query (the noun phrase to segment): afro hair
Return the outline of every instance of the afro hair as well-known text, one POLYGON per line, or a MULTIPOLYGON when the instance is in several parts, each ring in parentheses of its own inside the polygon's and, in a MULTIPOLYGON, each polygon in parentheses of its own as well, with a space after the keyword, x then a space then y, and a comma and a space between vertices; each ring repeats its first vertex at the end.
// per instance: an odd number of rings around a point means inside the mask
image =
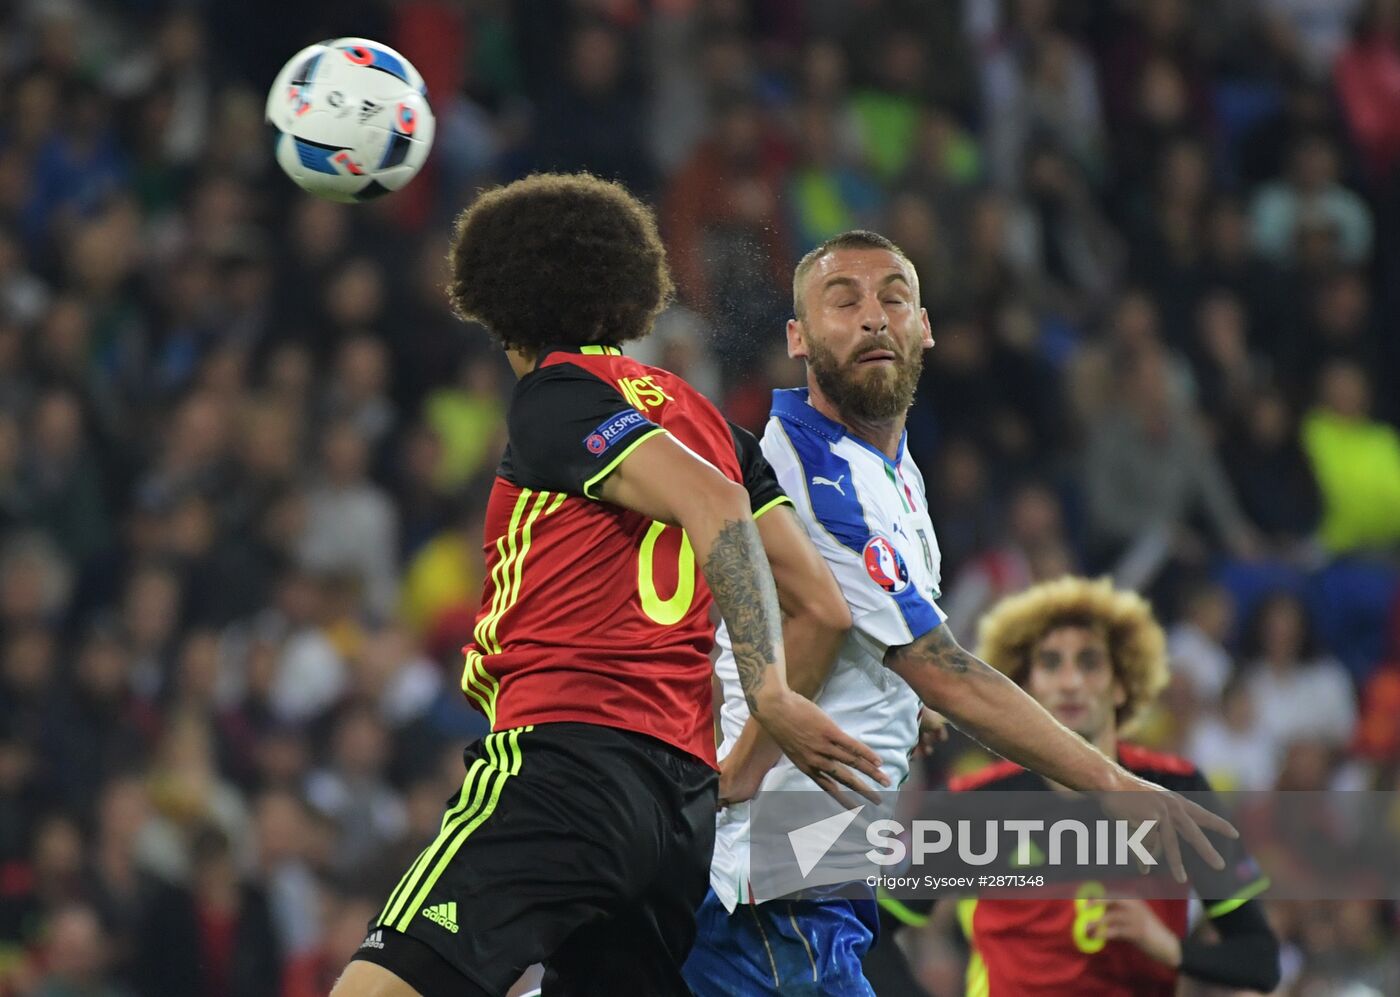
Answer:
POLYGON ((449 298, 455 312, 465 320, 479 322, 507 348, 533 354, 549 344, 614 345, 645 336, 674 293, 665 252, 652 211, 620 185, 583 173, 575 174, 537 174, 485 192, 458 218, 450 252, 449 298))
POLYGON ((1086 627, 1104 635, 1115 674, 1126 692, 1124 703, 1116 709, 1116 728, 1127 731, 1169 682, 1165 635, 1148 602, 1135 592, 1116 590, 1109 580, 1068 576, 1039 584, 1001 601, 983 616, 979 628, 978 656, 1019 684, 1025 683, 1035 645, 1050 631, 1065 626, 1086 627))

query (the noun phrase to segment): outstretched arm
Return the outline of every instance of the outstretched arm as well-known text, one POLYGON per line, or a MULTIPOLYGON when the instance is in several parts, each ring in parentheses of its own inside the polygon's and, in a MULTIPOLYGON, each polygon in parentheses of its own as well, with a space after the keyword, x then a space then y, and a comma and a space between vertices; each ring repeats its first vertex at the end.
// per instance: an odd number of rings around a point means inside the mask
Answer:
POLYGON ((1237 834, 1228 822, 1200 806, 1131 774, 1053 718, 1044 708, 1008 678, 960 646, 945 626, 938 626, 911 644, 888 648, 884 662, 908 683, 926 705, 948 717, 955 725, 1002 756, 1074 790, 1102 793, 1105 807, 1112 815, 1140 822, 1152 820, 1175 879, 1187 881, 1177 835, 1184 836, 1212 867, 1220 869, 1224 861, 1199 829, 1204 826, 1233 837, 1237 834))
POLYGON ((937 627, 912 643, 886 650, 885 665, 902 677, 928 707, 939 712, 996 753, 1071 788, 1088 791, 1117 789, 1121 768, 1078 735, 1061 724, 1011 680, 960 646, 946 625, 937 627))

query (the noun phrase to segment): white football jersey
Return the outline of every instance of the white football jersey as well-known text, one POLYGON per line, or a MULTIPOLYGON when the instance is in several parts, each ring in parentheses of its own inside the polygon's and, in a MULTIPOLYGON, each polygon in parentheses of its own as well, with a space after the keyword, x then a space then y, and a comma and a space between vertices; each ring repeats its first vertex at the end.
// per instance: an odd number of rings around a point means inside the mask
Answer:
MULTIPOLYGON (((909 644, 946 621, 938 606, 941 557, 928 512, 923 478, 901 443, 895 461, 810 406, 806 389, 775 390, 772 413, 761 446, 809 535, 829 565, 850 606, 854 625, 816 702, 844 730, 877 752, 893 787, 908 777, 910 755, 917 743, 920 701, 906 683, 883 665, 887 647, 909 644)), ((740 902, 758 902, 773 898, 753 895, 749 875, 749 805, 741 804, 719 811, 710 885, 730 911, 740 902)), ((730 751, 749 716, 725 626, 716 633, 720 652, 715 669, 723 684, 721 759, 730 751)), ((821 790, 784 756, 765 777, 761 790, 821 790)))

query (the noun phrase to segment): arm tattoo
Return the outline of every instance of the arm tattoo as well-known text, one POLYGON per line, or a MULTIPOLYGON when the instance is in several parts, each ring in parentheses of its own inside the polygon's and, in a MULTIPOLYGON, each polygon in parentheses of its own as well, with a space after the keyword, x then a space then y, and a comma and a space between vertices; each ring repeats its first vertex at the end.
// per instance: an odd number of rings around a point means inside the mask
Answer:
POLYGON ((727 624, 740 681, 751 710, 775 658, 775 650, 781 640, 781 618, 775 586, 767 569, 767 562, 756 524, 751 519, 726 522, 719 531, 703 567, 703 573, 720 612, 727 624))
POLYGON ((935 628, 911 644, 889 648, 885 655, 886 666, 898 659, 902 665, 926 665, 955 674, 975 676, 979 673, 995 672, 990 666, 960 646, 945 623, 935 628))

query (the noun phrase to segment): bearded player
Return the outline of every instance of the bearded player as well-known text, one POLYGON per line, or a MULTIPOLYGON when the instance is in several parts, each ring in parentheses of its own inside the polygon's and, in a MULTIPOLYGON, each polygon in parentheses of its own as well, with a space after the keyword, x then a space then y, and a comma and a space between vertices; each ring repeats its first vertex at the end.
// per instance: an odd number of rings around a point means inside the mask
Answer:
MULTIPOLYGON (((1202 897, 1205 913, 1220 940, 1188 938, 1188 899, 1184 894, 1170 899, 1106 899, 1102 882, 1082 883, 1076 899, 968 899, 958 902, 958 917, 972 951, 967 977, 967 995, 1015 994, 1087 997, 1167 997, 1177 992, 1177 977, 1267 993, 1277 986, 1280 974, 1278 946, 1256 898, 1269 885, 1236 842, 1230 842, 1226 877, 1230 895, 1202 897)), ((1197 769, 1184 759, 1143 749, 1120 738, 1167 683, 1165 639, 1148 603, 1134 593, 1114 590, 1110 582, 1068 577, 1040 584, 1002 601, 982 618, 979 656, 1013 680, 1088 744, 1137 775, 1182 792, 1210 792, 1209 785, 1197 769)), ((1008 761, 951 782, 953 791, 1049 791, 1049 780, 1008 761)))
MULTIPOLYGON (((1075 788, 1151 790, 1114 795, 1122 818, 1157 820, 1174 869, 1181 870, 1177 834, 1186 835, 1204 856, 1221 861, 1196 822, 1230 835, 1228 823, 1122 768, 1066 729, 1013 682, 957 645, 937 604, 940 560, 922 477, 906 451, 904 427, 925 351, 934 344, 927 314, 920 305, 918 276, 904 252, 879 234, 855 230, 832 238, 805 255, 794 272, 794 317, 786 326, 788 353, 807 362, 807 388, 777 392, 761 447, 809 534, 835 575, 851 611, 852 630, 819 647, 789 648, 789 680, 796 691, 812 696, 846 730, 876 750, 890 784, 902 783, 919 736, 921 701, 997 751, 1075 788)), ((741 804, 758 790, 805 790, 809 782, 762 735, 746 703, 731 638, 722 628, 717 671, 724 685, 721 800, 732 805, 719 815, 709 892, 699 912, 700 931, 685 978, 701 996, 774 994, 869 995, 860 960, 877 933, 874 898, 793 899, 767 896, 751 874, 749 809, 741 804)))
POLYGON ((337 997, 473 997, 502 995, 531 963, 545 964, 545 994, 686 994, 680 973, 709 869, 716 802, 710 658, 712 603, 728 623, 742 686, 755 716, 802 769, 829 787, 863 784, 850 765, 880 781, 876 757, 786 684, 779 603, 765 548, 788 581, 784 605, 791 609, 836 587, 793 519, 753 440, 734 433, 712 404, 674 374, 627 359, 618 347, 648 333, 672 286, 652 214, 621 187, 589 176, 538 175, 483 194, 459 219, 451 251, 450 297, 459 315, 480 322, 503 347, 519 379, 508 412, 508 443, 486 508, 487 581, 462 680, 463 691, 487 716, 493 733, 466 749, 467 776, 431 842, 392 892, 334 992, 337 997))

